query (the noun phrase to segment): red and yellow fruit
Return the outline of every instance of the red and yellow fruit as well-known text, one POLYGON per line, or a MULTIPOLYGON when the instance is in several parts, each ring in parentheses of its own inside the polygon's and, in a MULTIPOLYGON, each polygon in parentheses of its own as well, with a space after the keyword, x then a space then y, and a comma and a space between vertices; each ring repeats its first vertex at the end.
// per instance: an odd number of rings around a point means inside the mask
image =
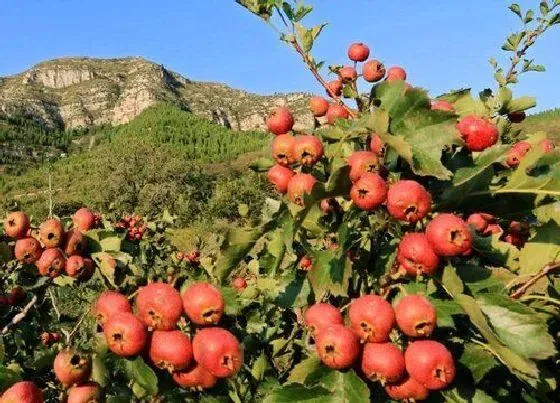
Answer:
POLYGON ((433 332, 437 324, 437 312, 434 306, 429 302, 427 298, 421 295, 409 295, 404 297, 400 300, 395 308, 396 321, 399 328, 405 335, 412 337, 429 337, 433 332))
POLYGON ((272 144, 272 154, 278 164, 284 166, 288 166, 295 163, 297 159, 295 151, 296 142, 296 138, 289 134, 284 134, 282 135, 276 136, 272 144))
POLYGON ((288 198, 291 202, 298 205, 303 206, 304 202, 304 195, 310 194, 314 186, 317 181, 315 177, 309 174, 299 173, 292 177, 288 184, 287 190, 288 198))
POLYGON ((365 81, 370 82, 377 82, 381 80, 385 76, 386 72, 385 66, 377 60, 371 60, 363 64, 362 70, 362 76, 365 81))
POLYGON ((182 296, 183 306, 187 315, 192 322, 198 325, 214 325, 218 324, 223 314, 224 308, 224 300, 220 291, 210 283, 202 282, 190 285, 185 291, 182 296))
POLYGON ((343 325, 344 323, 342 315, 339 309, 327 303, 316 303, 307 309, 304 314, 304 323, 310 333, 314 334, 331 325, 343 325))
POLYGON ((386 183, 381 176, 376 173, 365 173, 360 178, 352 187, 350 192, 350 196, 355 205, 360 209, 368 211, 377 208, 387 200, 387 190, 386 183))
POLYGON ((292 128, 294 124, 294 119, 292 114, 288 108, 283 107, 279 107, 271 111, 266 120, 266 125, 268 130, 272 133, 276 135, 280 135, 288 133, 292 128))
POLYGON ((89 378, 91 371, 91 362, 88 356, 79 353, 71 349, 67 349, 59 352, 55 358, 53 365, 53 369, 56 377, 63 385, 65 387, 69 387, 84 382, 89 378))
POLYGON ((283 194, 288 192, 288 186, 291 180, 296 174, 289 168, 278 164, 270 168, 267 174, 267 178, 270 183, 273 184, 278 192, 283 194))
POLYGON ((148 353, 151 360, 157 368, 168 370, 170 372, 186 369, 190 365, 192 358, 192 345, 189 337, 179 330, 167 331, 157 330, 152 333, 148 353))
POLYGON ((139 289, 136 299, 136 305, 138 313, 138 317, 146 326, 156 330, 173 330, 183 311, 183 305, 179 292, 169 284, 161 283, 152 283, 139 289))
POLYGON ((451 354, 444 345, 438 342, 429 340, 411 342, 405 352, 405 357, 406 369, 410 376, 422 385, 428 389, 436 390, 443 389, 453 381, 455 377, 455 366, 453 358, 451 354))
POLYGON ((126 296, 114 291, 106 291, 99 296, 94 307, 94 313, 98 323, 103 326, 107 322, 109 318, 119 313, 132 313, 132 309, 126 296))
POLYGON ((395 314, 390 303, 381 297, 376 295, 363 295, 352 302, 348 313, 349 317, 350 327, 362 342, 373 343, 380 343, 388 341, 390 332, 394 325, 395 321, 395 314))
POLYGON ((236 337, 231 333, 223 328, 215 327, 200 329, 195 335, 193 339, 193 351, 195 360, 209 372, 214 376, 218 378, 226 378, 235 375, 239 370, 243 362, 243 353, 240 345, 236 337))
POLYGON ((405 361, 404 356, 400 350, 393 343, 369 343, 365 344, 362 356, 361 365, 362 372, 368 379, 380 381, 383 385, 387 382, 395 382, 402 378, 405 371, 405 361))
POLYGON ((47 248, 55 248, 61 246, 64 240, 64 229, 62 224, 59 220, 55 219, 49 219, 40 224, 39 231, 39 238, 42 244, 47 248))
POLYGON ((428 225, 426 230, 426 234, 429 242, 436 254, 440 256, 451 256, 466 255, 470 254, 472 246, 472 236, 468 225, 459 217, 453 214, 443 213, 436 216, 428 225))
POLYGON ((482 151, 497 143, 499 136, 499 132, 497 126, 493 123, 486 119, 475 115, 468 115, 460 120, 457 126, 460 134, 463 139, 468 150, 477 152, 482 151))
POLYGON ((387 196, 387 208, 392 217, 402 221, 413 223, 424 218, 431 210, 431 206, 432 200, 431 196, 426 189, 422 185, 415 181, 409 180, 401 180, 390 186, 387 196))
POLYGON ((104 328, 104 333, 106 341, 110 350, 117 355, 125 357, 136 355, 142 352, 146 344, 147 338, 147 332, 143 323, 134 315, 128 312, 120 312, 110 316, 106 322, 104 328))
POLYGON ((363 43, 359 42, 357 43, 353 43, 349 46, 348 51, 348 58, 355 62, 361 62, 365 61, 369 57, 370 51, 368 46, 363 43))
POLYGON ((30 222, 28 216, 24 213, 20 211, 12 212, 8 214, 4 222, 4 231, 6 235, 10 238, 15 239, 20 239, 26 237, 28 232, 30 228, 30 222))
POLYGON ((315 347, 320 358, 324 365, 333 369, 342 369, 349 368, 358 358, 360 350, 360 344, 358 339, 352 331, 341 324, 334 324, 322 329, 316 333, 315 342, 315 347))

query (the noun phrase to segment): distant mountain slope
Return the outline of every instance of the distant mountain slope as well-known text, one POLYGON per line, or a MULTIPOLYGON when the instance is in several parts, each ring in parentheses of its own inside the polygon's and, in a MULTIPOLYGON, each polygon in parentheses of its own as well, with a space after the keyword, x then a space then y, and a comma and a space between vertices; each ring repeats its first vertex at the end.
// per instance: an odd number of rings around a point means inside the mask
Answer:
POLYGON ((542 131, 546 132, 551 138, 555 140, 557 144, 560 144, 560 108, 548 110, 534 115, 528 116, 526 120, 520 125, 523 130, 530 133, 531 132, 542 131))
POLYGON ((43 62, 22 73, 8 77, 0 78, 0 111, 7 115, 30 117, 51 127, 67 129, 86 126, 108 124, 115 125, 127 123, 147 108, 159 102, 165 102, 206 117, 219 124, 239 130, 250 130, 264 127, 264 120, 268 110, 277 105, 289 105, 296 115, 299 127, 307 127, 312 124, 312 116, 306 113, 308 94, 297 93, 262 96, 231 88, 223 84, 192 81, 166 69, 163 65, 154 63, 139 57, 117 59, 65 58, 43 62))

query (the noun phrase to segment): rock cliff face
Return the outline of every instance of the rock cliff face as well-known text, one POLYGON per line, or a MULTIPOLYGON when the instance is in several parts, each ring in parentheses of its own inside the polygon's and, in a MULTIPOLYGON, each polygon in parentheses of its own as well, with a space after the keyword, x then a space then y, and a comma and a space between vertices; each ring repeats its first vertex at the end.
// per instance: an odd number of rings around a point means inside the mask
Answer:
POLYGON ((191 81, 174 72, 167 70, 164 66, 136 57, 117 59, 67 58, 43 62, 20 74, 0 79, 0 113, 30 117, 51 127, 72 128, 105 124, 117 125, 128 122, 148 107, 158 102, 168 102, 199 115, 205 116, 219 124, 239 130, 247 130, 264 127, 264 120, 268 111, 274 106, 287 105, 295 112, 299 128, 312 126, 312 116, 305 110, 309 94, 296 93, 262 96, 231 88, 222 84, 191 81))

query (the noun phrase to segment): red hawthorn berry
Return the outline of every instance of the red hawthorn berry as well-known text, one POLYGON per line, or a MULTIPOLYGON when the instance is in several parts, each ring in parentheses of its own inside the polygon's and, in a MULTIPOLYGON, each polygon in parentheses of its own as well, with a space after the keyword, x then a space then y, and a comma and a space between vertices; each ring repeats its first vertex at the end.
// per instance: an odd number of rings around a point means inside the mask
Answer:
POLYGON ((472 237, 469 226, 459 217, 453 214, 443 213, 436 216, 427 226, 426 233, 428 240, 436 254, 440 256, 450 256, 467 255, 471 253, 472 243, 472 237))
POLYGON ((73 387, 68 391, 68 395, 66 403, 96 403, 104 401, 104 396, 103 392, 101 388, 98 384, 93 382, 90 382, 85 384, 73 387))
POLYGON ((64 235, 64 251, 67 256, 79 255, 83 252, 86 246, 86 240, 80 231, 76 229, 71 229, 73 230, 67 231, 64 235))
POLYGON ((376 153, 369 151, 354 151, 348 158, 348 164, 350 167, 350 171, 349 176, 352 182, 357 182, 361 178, 363 174, 368 173, 375 173, 379 172, 380 163, 378 155, 376 153))
POLYGON ((284 166, 280 165, 276 165, 268 170, 267 176, 269 183, 273 184, 278 192, 283 194, 287 193, 289 183, 296 174, 290 169, 284 166))
POLYGON ((362 342, 379 343, 388 341, 390 333, 395 321, 395 315, 391 304, 381 297, 376 295, 363 295, 352 302, 349 311, 349 315, 350 327, 362 342))
POLYGON ((343 83, 352 82, 357 80, 357 72, 355 68, 348 66, 346 66, 341 68, 338 72, 339 77, 340 79, 343 83))
POLYGON ((482 151, 497 143, 499 136, 499 132, 497 126, 488 120, 474 115, 468 115, 460 120, 457 126, 457 128, 461 136, 464 140, 466 146, 469 151, 482 151))
POLYGON ((179 251, 177 251, 175 255, 175 257, 178 261, 182 261, 184 259, 185 255, 183 252, 179 251))
POLYGON ((119 312, 110 316, 106 322, 104 328, 104 333, 109 349, 117 355, 125 357, 137 355, 143 351, 147 340, 147 332, 145 326, 136 316, 129 312, 119 312))
POLYGON ((349 117, 349 113, 347 109, 343 106, 338 104, 331 104, 328 109, 327 113, 326 114, 327 123, 330 125, 334 125, 336 121, 336 119, 348 119, 349 117))
POLYGON ((435 390, 443 389, 453 381, 455 376, 455 366, 453 358, 451 354, 443 344, 430 340, 423 340, 410 343, 405 352, 405 357, 406 369, 410 376, 428 389, 435 390))
POLYGON ((57 248, 49 248, 44 250, 40 258, 34 263, 38 269, 39 273, 43 276, 47 276, 53 278, 57 277, 61 274, 65 267, 66 261, 63 254, 61 250, 57 248))
POLYGON ((91 361, 87 356, 70 349, 66 349, 58 353, 54 361, 53 367, 56 378, 67 388, 75 384, 79 384, 85 381, 89 378, 91 371, 91 361))
POLYGON ((30 237, 26 238, 18 239, 15 244, 14 253, 16 259, 21 262, 27 264, 32 264, 37 261, 41 257, 42 253, 42 249, 40 243, 35 238, 30 237))
POLYGON ((443 100, 432 100, 431 103, 431 110, 437 110, 450 112, 454 112, 455 110, 453 104, 447 101, 443 100))
POLYGON ((192 361, 192 347, 190 338, 179 330, 167 331, 156 330, 152 334, 149 349, 149 357, 156 367, 167 370, 170 372, 186 369, 192 361))
POLYGON ((507 156, 506 165, 511 168, 518 166, 521 160, 527 153, 531 149, 531 145, 525 141, 520 141, 513 145, 509 150, 507 156))
POLYGON ((183 305, 179 292, 169 284, 161 283, 152 283, 144 287, 141 287, 136 297, 136 305, 139 319, 147 326, 155 330, 173 330, 183 311, 183 305))
POLYGON ((323 145, 320 140, 316 137, 311 135, 303 135, 295 138, 294 154, 296 159, 303 165, 308 166, 312 166, 316 164, 322 157, 324 152, 323 145))
POLYGON ((272 144, 272 154, 278 164, 284 166, 288 166, 295 163, 297 159, 295 151, 296 143, 296 139, 293 135, 287 134, 276 136, 272 144))
POLYGON ((409 180, 400 180, 390 186, 387 196, 387 207, 391 216, 399 220, 413 223, 424 218, 431 210, 432 199, 430 194, 422 185, 415 181, 409 180))
POLYGON ((288 199, 293 203, 302 206, 304 205, 304 194, 310 194, 314 186, 317 181, 316 178, 309 174, 299 173, 294 176, 290 180, 287 187, 288 199))
POLYGON ((244 277, 237 277, 233 280, 232 284, 234 288, 238 291, 242 291, 247 287, 247 283, 244 277))
POLYGON ((335 97, 339 97, 342 93, 343 85, 341 81, 337 79, 338 80, 334 80, 327 83, 327 95, 332 97, 331 92, 335 97))
POLYGON ((214 387, 218 380, 218 379, 198 363, 195 363, 193 367, 183 371, 174 372, 172 375, 175 382, 180 386, 184 388, 198 390, 200 391, 214 387))
POLYGON ((40 336, 40 337, 42 344, 46 346, 50 344, 51 340, 51 338, 50 333, 46 332, 43 332, 40 336))
POLYGON ((81 276, 84 271, 85 267, 85 261, 81 256, 75 255, 71 256, 66 260, 65 271, 68 276, 75 278, 81 277, 81 276))
POLYGON ((13 287, 10 293, 10 297, 14 299, 15 303, 18 303, 25 299, 26 294, 25 290, 21 287, 19 286, 13 287))
POLYGON ((363 43, 359 42, 357 43, 353 43, 349 46, 348 51, 348 56, 351 61, 357 62, 361 62, 365 61, 369 57, 370 51, 368 46, 363 43))
POLYGON ((50 333, 50 337, 52 341, 56 343, 57 342, 58 342, 60 337, 58 333, 50 333))
POLYGON ((376 173, 364 173, 357 182, 354 183, 351 189, 350 194, 352 200, 357 207, 363 210, 369 211, 378 207, 386 201, 387 197, 387 190, 386 183, 381 176, 376 173))
POLYGON ((50 219, 40 224, 39 231, 39 238, 42 244, 47 248, 55 248, 61 246, 64 239, 64 229, 62 223, 58 220, 54 219, 50 219))
POLYGON ((341 324, 334 324, 321 329, 315 336, 315 346, 319 356, 324 365, 333 369, 343 369, 351 367, 357 359, 360 351, 360 344, 358 339, 352 331, 341 324))
POLYGON ((370 82, 377 82, 381 80, 385 76, 386 72, 385 66, 381 62, 377 60, 370 60, 365 63, 362 68, 362 76, 365 81, 370 82))
POLYGON ((72 218, 73 223, 73 227, 80 231, 84 232, 94 228, 96 224, 96 217, 91 211, 86 208, 81 208, 75 212, 72 218))
POLYGON ((329 103, 328 100, 322 97, 318 96, 314 96, 310 99, 309 104, 309 108, 312 113, 314 117, 321 117, 325 115, 326 114, 329 107, 329 103))
POLYGON ((294 123, 294 119, 292 114, 288 108, 283 107, 279 107, 270 112, 266 120, 267 129, 272 133, 276 135, 280 135, 288 133, 293 127, 294 123))
POLYGON ((323 199, 320 204, 320 207, 323 212, 323 213, 327 214, 333 212, 336 204, 336 201, 333 199, 323 199))
POLYGON ((205 282, 191 284, 185 291, 182 296, 184 310, 191 321, 198 325, 217 325, 223 315, 224 305, 224 300, 222 294, 217 288, 210 284, 205 282))
POLYGON ((483 234, 484 235, 500 234, 500 236, 503 232, 503 230, 501 227, 498 223, 490 223, 484 231, 483 234))
POLYGON ((490 223, 494 221, 494 216, 490 214, 484 213, 473 213, 468 217, 467 222, 473 229, 480 233, 484 233, 490 223))
POLYGON ((43 403, 44 399, 42 391, 33 383, 29 381, 21 381, 16 383, 6 390, 3 393, 0 398, 0 403, 43 403))
POLYGON ((538 144, 541 149, 544 153, 548 153, 554 151, 555 147, 555 146, 554 142, 550 139, 546 138, 546 139, 541 140, 538 144))
POLYGON ((397 325, 405 335, 412 337, 429 337, 433 332, 437 324, 437 312, 434 306, 430 303, 428 299, 421 295, 409 295, 402 298, 395 307, 395 313, 397 325))
POLYGON ((374 134, 371 136, 370 143, 370 150, 374 153, 380 156, 385 153, 384 152, 385 146, 381 138, 378 134, 374 134))
POLYGON ((331 325, 343 325, 344 323, 342 315, 339 309, 327 303, 316 303, 307 309, 304 314, 304 323, 310 333, 315 335, 323 329, 331 325))
POLYGON ((513 233, 509 233, 504 237, 504 241, 518 248, 518 249, 522 248, 525 244, 526 243, 526 239, 518 235, 513 233))
POLYGON ((419 401, 427 399, 429 394, 429 390, 413 378, 406 376, 400 381, 396 383, 388 384, 385 386, 385 390, 389 397, 394 400, 413 401, 419 401))
POLYGON ((28 216, 24 212, 18 211, 16 212, 12 212, 8 214, 4 222, 4 231, 6 235, 10 238, 18 240, 25 237, 30 228, 30 222, 28 216))
POLYGON ((387 72, 387 76, 386 80, 388 81, 401 80, 405 81, 407 77, 407 73, 406 72, 403 68, 396 66, 390 68, 387 72))
POLYGON ((223 328, 215 327, 200 329, 195 335, 193 339, 193 351, 195 360, 216 378, 226 378, 235 375, 239 370, 243 363, 243 352, 237 338, 231 333, 223 328))
POLYGON ((526 113, 523 111, 516 111, 508 114, 508 119, 513 123, 520 123, 525 120, 526 116, 526 113))
POLYGON ((312 268, 312 259, 308 256, 306 255, 302 257, 299 262, 299 268, 303 270, 308 271, 312 268))
POLYGON ((405 371, 405 361, 404 356, 398 347, 389 342, 385 343, 366 343, 363 352, 361 366, 362 371, 367 378, 376 381, 380 381, 383 386, 387 382, 395 382, 402 378, 405 371))

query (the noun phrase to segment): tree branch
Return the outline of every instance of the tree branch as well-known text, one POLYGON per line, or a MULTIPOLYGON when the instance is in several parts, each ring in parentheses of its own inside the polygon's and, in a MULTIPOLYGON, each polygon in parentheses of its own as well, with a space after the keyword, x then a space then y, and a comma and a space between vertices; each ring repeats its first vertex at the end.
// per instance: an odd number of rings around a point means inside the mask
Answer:
POLYGON ((6 325, 3 329, 1 333, 3 335, 7 334, 10 328, 16 325, 22 321, 27 315, 31 309, 35 304, 37 301, 37 297, 38 296, 34 295, 33 296, 29 303, 25 306, 21 312, 17 314, 12 318, 11 322, 6 325))
POLYGON ((552 271, 556 269, 560 268, 560 262, 553 262, 546 265, 527 281, 524 285, 519 288, 512 294, 510 298, 517 299, 524 295, 526 291, 538 281, 542 278, 546 276, 552 271))

